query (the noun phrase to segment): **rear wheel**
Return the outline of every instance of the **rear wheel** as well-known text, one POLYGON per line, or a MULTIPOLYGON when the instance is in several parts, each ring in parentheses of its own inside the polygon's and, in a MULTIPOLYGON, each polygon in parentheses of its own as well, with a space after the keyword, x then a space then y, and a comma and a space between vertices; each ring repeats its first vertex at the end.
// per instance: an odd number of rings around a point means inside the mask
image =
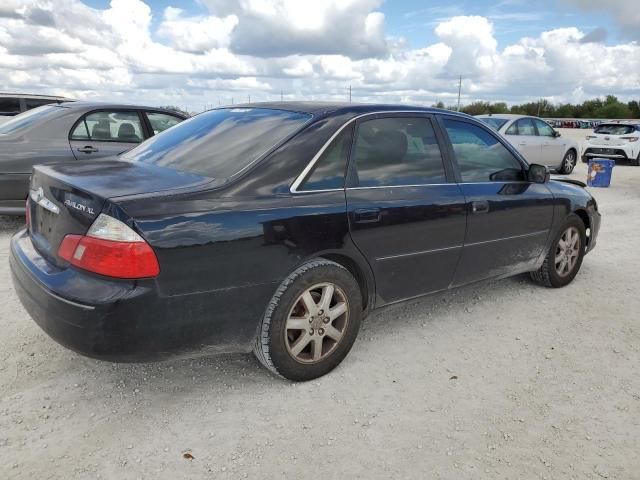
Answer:
POLYGON ((640 166, 640 152, 638 156, 636 159, 631 159, 630 161, 630 165, 635 166, 640 166))
POLYGON ((531 273, 531 278, 539 284, 549 287, 557 288, 562 287, 570 283, 576 276, 581 266, 586 249, 586 235, 584 223, 578 216, 572 214, 567 219, 565 224, 557 235, 552 243, 544 262, 540 269, 531 273))
POLYGON ((560 171, 561 174, 571 174, 576 165, 577 155, 575 151, 571 149, 571 150, 567 151, 563 159, 560 171))
POLYGON ((271 301, 264 316, 254 351, 260 362, 273 373, 294 381, 306 381, 322 376, 334 369, 346 357, 352 346, 359 330, 362 314, 362 298, 358 284, 350 272, 337 263, 322 259, 317 259, 306 263, 293 272, 280 286, 271 301))

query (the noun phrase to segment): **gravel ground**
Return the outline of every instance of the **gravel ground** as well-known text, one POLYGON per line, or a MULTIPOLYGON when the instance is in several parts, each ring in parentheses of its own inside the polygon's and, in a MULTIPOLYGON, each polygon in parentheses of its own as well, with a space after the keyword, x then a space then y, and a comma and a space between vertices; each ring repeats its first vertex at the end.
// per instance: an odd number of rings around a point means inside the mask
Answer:
MULTIPOLYGON (((16 219, 0 218, 0 479, 271 478, 538 479, 640 479, 640 340, 638 282, 640 219, 635 202, 640 201, 640 168, 620 166, 615 169, 613 188, 596 190, 604 221, 597 249, 586 258, 581 272, 571 285, 558 291, 535 286, 524 276, 481 284, 378 311, 365 322, 351 355, 335 372, 317 381, 296 385, 271 377, 249 354, 142 365, 109 364, 83 358, 55 344, 29 319, 12 290, 7 259, 9 238, 22 222, 16 219)), ((585 166, 580 163, 573 177, 585 179, 585 166)))

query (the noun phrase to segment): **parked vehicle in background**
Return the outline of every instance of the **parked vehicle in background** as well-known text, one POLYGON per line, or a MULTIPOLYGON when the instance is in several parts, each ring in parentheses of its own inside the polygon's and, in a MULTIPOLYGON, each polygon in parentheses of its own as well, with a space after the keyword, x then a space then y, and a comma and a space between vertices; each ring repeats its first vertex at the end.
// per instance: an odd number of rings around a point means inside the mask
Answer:
POLYGON ((29 110, 45 105, 55 103, 69 102, 74 100, 58 96, 37 95, 13 93, 4 93, 0 92, 0 124, 4 123, 14 116, 29 110))
POLYGON ((135 146, 144 140, 184 120, 186 116, 177 112, 150 107, 92 102, 63 102, 39 107, 18 115, 0 126, 0 214, 23 214, 25 201, 28 193, 29 178, 33 166, 39 164, 80 160, 92 160, 117 155, 135 146))
POLYGON ((284 102, 238 106, 204 112, 129 151, 116 160, 36 166, 32 177, 26 228, 15 235, 11 244, 11 268, 17 293, 28 312, 48 334, 62 344, 81 353, 106 360, 143 361, 176 355, 251 350, 270 371, 296 381, 310 380, 330 372, 346 357, 356 338, 362 318, 374 308, 485 279, 532 272, 532 279, 548 287, 564 287, 576 276, 585 254, 595 246, 601 218, 594 198, 575 182, 550 180, 548 167, 528 163, 502 136, 471 116, 437 109, 398 106, 284 102))
POLYGON ((640 166, 640 124, 628 123, 603 123, 594 129, 593 133, 586 136, 586 141, 583 146, 583 150, 582 161, 586 163, 589 159, 595 157, 612 159, 618 161, 628 161, 631 165, 640 166))
POLYGON ((483 115, 475 117, 487 124, 492 128, 505 136, 518 151, 526 158, 528 162, 541 164, 553 169, 562 174, 570 174, 576 165, 579 149, 578 143, 570 139, 565 138, 545 121, 539 118, 521 115, 505 114, 483 115))

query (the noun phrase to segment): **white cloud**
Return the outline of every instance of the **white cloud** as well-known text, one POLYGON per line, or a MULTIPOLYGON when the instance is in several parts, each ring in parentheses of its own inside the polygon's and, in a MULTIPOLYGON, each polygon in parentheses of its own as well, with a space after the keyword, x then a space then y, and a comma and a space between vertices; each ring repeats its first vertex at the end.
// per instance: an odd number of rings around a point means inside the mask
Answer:
POLYGON ((3 2, 0 11, 0 84, 7 89, 156 104, 176 104, 197 109, 205 105, 251 95, 252 100, 272 100, 283 96, 289 99, 346 99, 349 84, 353 87, 354 100, 417 103, 452 102, 457 94, 457 77, 462 74, 464 101, 487 99, 514 102, 542 97, 576 101, 587 97, 611 93, 627 98, 640 95, 640 47, 635 41, 607 46, 589 33, 572 27, 548 31, 499 47, 489 18, 478 16, 459 16, 443 20, 435 26, 436 43, 409 50, 401 38, 387 37, 379 0, 329 0, 310 3, 290 0, 202 0, 209 7, 208 15, 190 16, 175 6, 156 13, 141 0, 112 0, 109 9, 96 11, 77 0, 34 0, 26 2, 3 2))

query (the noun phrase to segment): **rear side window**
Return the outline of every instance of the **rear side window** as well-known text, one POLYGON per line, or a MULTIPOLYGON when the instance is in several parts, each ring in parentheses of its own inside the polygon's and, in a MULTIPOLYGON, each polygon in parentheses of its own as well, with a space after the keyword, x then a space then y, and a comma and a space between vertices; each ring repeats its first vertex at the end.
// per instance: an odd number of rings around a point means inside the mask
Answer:
POLYGON ((142 141, 143 137, 142 128, 139 117, 137 112, 119 111, 101 111, 91 113, 87 115, 77 123, 71 133, 71 140, 79 140, 110 141, 128 143, 138 143, 142 141))
POLYGON ((213 178, 224 179, 236 174, 258 159, 279 143, 303 127, 312 118, 309 114, 280 110, 261 108, 232 108, 211 110, 195 116, 158 135, 152 137, 141 145, 120 156, 123 160, 142 162, 194 173, 213 178))
POLYGON ((26 110, 28 110, 53 103, 57 103, 56 102, 55 100, 47 99, 39 99, 25 98, 25 102, 26 110))
POLYGON ((492 134, 477 126, 469 123, 445 118, 444 123, 454 151, 463 182, 475 183, 480 182, 503 181, 523 181, 524 177, 522 165, 518 159, 512 154, 492 134))
POLYGON ((18 98, 10 97, 0 97, 0 115, 15 115, 20 113, 20 103, 18 98))
POLYGON ((151 126, 154 135, 159 133, 181 122, 182 120, 181 118, 168 114, 157 112, 145 112, 151 126))
POLYGON ((303 183, 301 189, 305 191, 312 190, 339 189, 344 188, 347 160, 351 144, 353 127, 349 126, 341 131, 322 154, 303 183))
POLYGON ((611 124, 604 124, 597 127, 593 132, 598 134, 615 135, 627 135, 632 133, 635 131, 635 127, 633 125, 611 124))
POLYGON ((446 182, 442 155, 430 120, 426 118, 414 117, 416 118, 400 117, 398 118, 384 118, 365 121, 359 125, 352 155, 355 162, 355 176, 359 187, 435 184, 446 182))

